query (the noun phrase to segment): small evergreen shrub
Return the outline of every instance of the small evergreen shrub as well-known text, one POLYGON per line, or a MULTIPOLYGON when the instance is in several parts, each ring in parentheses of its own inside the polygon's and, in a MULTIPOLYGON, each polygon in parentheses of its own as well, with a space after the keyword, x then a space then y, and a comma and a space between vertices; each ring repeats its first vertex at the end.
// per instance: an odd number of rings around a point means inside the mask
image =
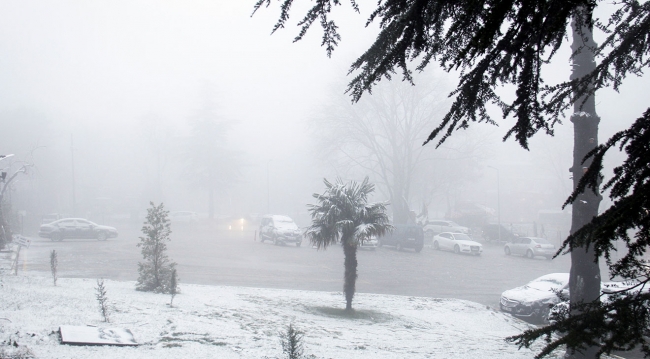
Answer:
POLYGON ((169 212, 164 209, 163 203, 157 206, 152 202, 150 202, 151 206, 147 211, 147 219, 142 228, 144 236, 140 237, 140 243, 136 246, 140 247, 144 262, 138 263, 139 276, 136 285, 136 290, 143 291, 149 291, 157 293, 170 293, 171 289, 171 280, 172 272, 175 268, 176 263, 170 261, 166 253, 166 242, 170 241, 171 227, 170 221, 168 216, 169 212))
POLYGON ((304 349, 303 342, 304 333, 293 326, 293 324, 289 324, 284 332, 280 332, 281 343, 283 354, 283 358, 290 359, 300 359, 304 357, 303 354, 304 349))
POLYGON ((111 310, 107 295, 106 288, 105 288, 103 279, 98 279, 97 281, 96 294, 96 298, 98 302, 101 315, 106 323, 110 323, 110 312, 111 310))
POLYGON ((52 250, 50 254, 50 264, 53 281, 54 286, 58 285, 57 284, 58 274, 58 261, 57 254, 55 250, 52 250))
POLYGON ((174 298, 178 292, 178 283, 177 270, 174 268, 171 273, 170 288, 171 299, 170 302, 170 306, 173 306, 173 302, 174 298))

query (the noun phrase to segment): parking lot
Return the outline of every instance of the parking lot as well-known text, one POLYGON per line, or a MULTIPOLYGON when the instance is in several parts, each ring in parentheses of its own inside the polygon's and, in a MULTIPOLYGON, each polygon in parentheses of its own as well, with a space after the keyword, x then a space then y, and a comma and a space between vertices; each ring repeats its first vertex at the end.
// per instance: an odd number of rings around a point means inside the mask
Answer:
MULTIPOLYGON (((329 291, 342 291, 343 254, 339 245, 318 251, 305 242, 301 247, 287 246, 276 246, 269 242, 261 243, 255 240, 255 230, 236 231, 204 226, 181 226, 175 228, 168 246, 170 258, 177 263, 181 282, 198 284, 231 285, 329 291)), ((464 299, 478 302, 496 308, 502 291, 521 285, 543 274, 569 271, 570 261, 566 255, 550 261, 540 257, 533 259, 504 255, 502 244, 484 243, 484 253, 480 256, 458 255, 425 247, 419 254, 409 250, 400 252, 391 247, 382 247, 375 250, 359 250, 357 291, 375 293, 464 299)), ((21 253, 21 270, 49 273, 49 252, 56 248, 59 259, 60 276, 135 280, 137 276, 137 264, 141 259, 138 243, 139 231, 135 228, 120 228, 120 237, 103 242, 92 240, 69 240, 54 242, 44 238, 32 237, 32 246, 21 253)))

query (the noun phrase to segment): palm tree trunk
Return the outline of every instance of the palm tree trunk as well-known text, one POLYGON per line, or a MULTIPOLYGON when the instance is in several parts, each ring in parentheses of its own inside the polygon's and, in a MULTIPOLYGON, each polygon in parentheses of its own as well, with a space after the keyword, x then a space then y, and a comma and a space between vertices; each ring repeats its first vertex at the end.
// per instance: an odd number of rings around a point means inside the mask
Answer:
POLYGON ((343 240, 344 260, 345 271, 344 276, 344 291, 346 299, 346 311, 352 311, 352 301, 355 291, 355 287, 357 276, 357 247, 350 238, 346 240, 343 240))

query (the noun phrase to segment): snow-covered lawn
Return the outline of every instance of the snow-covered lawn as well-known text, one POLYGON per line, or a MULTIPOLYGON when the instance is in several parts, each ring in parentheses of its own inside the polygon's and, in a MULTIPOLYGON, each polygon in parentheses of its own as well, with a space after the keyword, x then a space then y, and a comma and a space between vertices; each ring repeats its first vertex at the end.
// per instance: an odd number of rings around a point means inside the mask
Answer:
POLYGON ((282 355, 278 332, 291 323, 304 332, 305 354, 319 358, 532 358, 535 352, 505 342, 503 338, 522 332, 528 325, 507 315, 473 302, 457 300, 357 293, 353 304, 356 310, 353 316, 346 315, 343 310, 345 304, 342 293, 337 293, 181 284, 182 293, 176 296, 173 307, 169 307, 170 295, 135 292, 135 282, 104 281, 109 299, 115 307, 110 323, 103 323, 95 297, 96 280, 59 278, 56 288, 50 278, 25 275, 14 276, 6 274, 0 277, 0 340, 6 349, 9 342, 28 348, 39 358, 156 358, 274 358, 282 355), (60 345, 57 328, 66 325, 129 328, 141 345, 137 347, 87 346, 60 345))

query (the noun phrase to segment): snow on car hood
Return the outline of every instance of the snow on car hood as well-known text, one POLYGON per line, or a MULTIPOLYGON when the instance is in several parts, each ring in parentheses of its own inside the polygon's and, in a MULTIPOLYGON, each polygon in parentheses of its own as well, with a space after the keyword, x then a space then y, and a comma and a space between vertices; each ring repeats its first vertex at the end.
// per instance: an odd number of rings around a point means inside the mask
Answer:
POLYGON ((568 282, 569 273, 553 273, 536 279, 523 286, 508 290, 502 293, 502 296, 509 299, 518 301, 522 303, 538 301, 546 299, 555 300, 559 300, 556 294, 553 290, 562 290, 568 282))
POLYGON ((299 229, 297 225, 293 221, 289 219, 285 220, 277 220, 277 219, 274 221, 274 225, 277 230, 290 232, 288 231, 298 231, 299 229))
POLYGON ((551 300, 555 297, 557 300, 557 296, 552 290, 544 291, 530 288, 526 286, 522 286, 512 289, 508 290, 502 293, 502 296, 508 299, 517 301, 521 303, 535 302, 547 299, 551 300))

